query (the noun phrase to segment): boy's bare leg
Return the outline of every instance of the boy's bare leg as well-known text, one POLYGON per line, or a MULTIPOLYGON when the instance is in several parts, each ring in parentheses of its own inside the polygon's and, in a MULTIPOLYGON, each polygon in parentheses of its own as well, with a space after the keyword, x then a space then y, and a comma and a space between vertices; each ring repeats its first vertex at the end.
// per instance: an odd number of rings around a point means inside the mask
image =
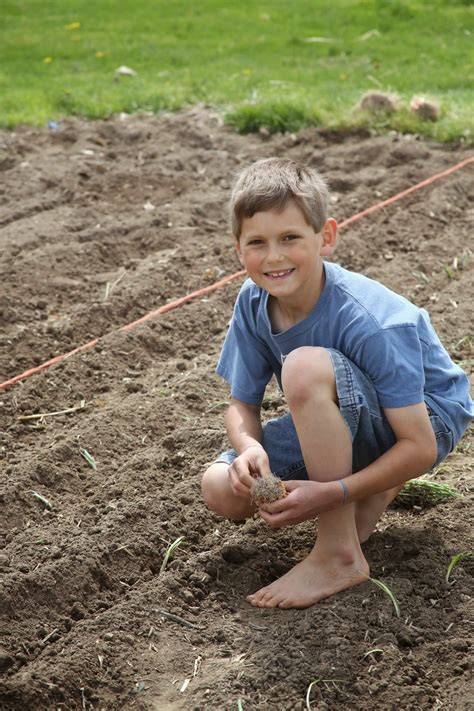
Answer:
POLYGON ((232 491, 228 472, 229 468, 227 464, 218 462, 211 465, 205 473, 202 480, 202 489, 203 497, 208 507, 217 513, 227 518, 238 520, 242 520, 247 518, 253 516, 256 511, 256 507, 250 500, 235 496, 232 491))
MULTIPOLYGON (((301 348, 291 353, 285 362, 283 370, 283 385, 298 435, 309 477, 319 481, 329 481, 342 478, 351 472, 352 458, 352 443, 349 431, 338 407, 333 368, 329 354, 321 348, 301 348)), ((361 550, 355 516, 356 504, 350 504, 319 515, 318 537, 315 544, 308 556, 285 575, 247 598, 252 605, 263 607, 307 607, 335 593, 365 581, 369 572, 369 566, 361 550)))
POLYGON ((381 516, 403 487, 403 485, 394 488, 367 498, 367 499, 357 502, 355 515, 356 525, 360 542, 363 543, 369 538, 381 516))

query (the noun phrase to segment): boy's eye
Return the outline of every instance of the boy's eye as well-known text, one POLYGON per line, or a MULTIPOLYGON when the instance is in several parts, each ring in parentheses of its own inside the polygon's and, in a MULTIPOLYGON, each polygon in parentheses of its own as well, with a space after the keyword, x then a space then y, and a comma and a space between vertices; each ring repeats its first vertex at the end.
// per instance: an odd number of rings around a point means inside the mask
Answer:
POLYGON ((259 239, 254 239, 247 242, 248 246, 258 246, 262 244, 263 244, 263 240, 259 239))
POLYGON ((295 234, 287 234, 289 235, 285 235, 284 240, 288 241, 292 241, 293 240, 298 239, 299 236, 295 234))

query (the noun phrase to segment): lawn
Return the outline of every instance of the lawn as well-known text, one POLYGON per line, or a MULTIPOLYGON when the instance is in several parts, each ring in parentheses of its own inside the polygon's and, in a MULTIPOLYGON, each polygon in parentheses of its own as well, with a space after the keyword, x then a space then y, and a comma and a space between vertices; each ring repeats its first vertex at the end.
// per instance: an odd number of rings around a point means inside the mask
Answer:
POLYGON ((272 130, 283 128, 293 130, 307 124, 320 123, 338 128, 367 122, 367 117, 353 109, 364 92, 371 90, 394 92, 401 98, 401 109, 391 116, 378 116, 376 126, 421 132, 442 139, 473 136, 473 59, 474 7, 471 1, 437 0, 430 2, 319 0, 226 3, 212 0, 197 2, 136 0, 132 3, 103 0, 99 3, 26 0, 2 0, 0 36, 0 124, 9 127, 25 122, 40 125, 68 114, 101 117, 123 111, 173 109, 200 101, 216 106, 241 130, 254 130, 265 124, 272 130), (441 106, 440 121, 421 123, 406 108, 414 94, 433 97, 441 106), (121 65, 135 70, 136 76, 120 76, 116 71, 121 65))

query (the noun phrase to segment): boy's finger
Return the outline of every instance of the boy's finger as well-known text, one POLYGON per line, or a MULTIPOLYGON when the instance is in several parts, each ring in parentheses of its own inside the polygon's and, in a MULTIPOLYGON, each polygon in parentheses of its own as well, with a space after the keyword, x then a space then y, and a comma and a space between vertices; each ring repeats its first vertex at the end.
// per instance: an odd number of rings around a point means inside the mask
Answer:
POLYGON ((273 502, 264 504, 261 508, 261 510, 273 515, 286 511, 293 506, 292 501, 288 501, 288 496, 277 500, 273 502))
POLYGON ((284 482, 285 486, 285 487, 288 491, 292 491, 298 488, 304 484, 306 480, 288 480, 284 482))

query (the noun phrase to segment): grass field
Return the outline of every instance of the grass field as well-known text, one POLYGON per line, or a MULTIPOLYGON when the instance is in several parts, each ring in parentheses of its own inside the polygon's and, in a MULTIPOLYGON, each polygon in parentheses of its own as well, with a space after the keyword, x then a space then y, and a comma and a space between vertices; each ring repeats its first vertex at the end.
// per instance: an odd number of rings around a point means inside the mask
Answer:
POLYGON ((403 108, 392 116, 379 116, 375 125, 422 132, 443 139, 473 136, 473 63, 474 7, 472 0, 435 0, 431 2, 322 0, 307 0, 228 3, 210 0, 192 3, 181 0, 136 0, 132 3, 103 0, 99 3, 26 0, 3 0, 0 12, 0 124, 9 128, 21 122, 41 124, 71 113, 97 118, 121 111, 173 109, 200 101, 219 107, 240 130, 253 130, 264 124, 271 129, 295 129, 314 122, 337 127, 367 123, 368 117, 353 109, 365 90, 392 91, 400 96, 403 108), (420 122, 406 109, 412 96, 422 94, 436 99, 442 107, 439 122, 420 122), (117 76, 116 71, 122 64, 135 70, 136 76, 117 76))

